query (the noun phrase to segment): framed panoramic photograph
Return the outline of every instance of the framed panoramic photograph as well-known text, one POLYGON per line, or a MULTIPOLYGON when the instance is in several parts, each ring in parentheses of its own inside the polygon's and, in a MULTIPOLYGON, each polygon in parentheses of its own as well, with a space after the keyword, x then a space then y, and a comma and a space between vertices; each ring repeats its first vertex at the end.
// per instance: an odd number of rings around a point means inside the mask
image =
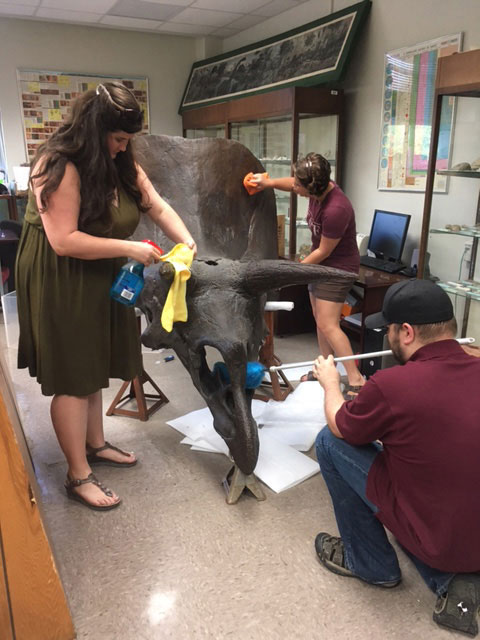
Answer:
MULTIPOLYGON (((378 190, 423 192, 425 188, 430 146, 437 63, 438 58, 450 55, 461 50, 462 34, 458 33, 389 52, 385 56, 381 121, 381 138, 378 177, 378 190)), ((454 115, 455 100, 453 98, 445 102, 441 118, 439 145, 437 159, 437 170, 447 169, 454 115)), ((447 175, 436 175, 434 189, 439 192, 447 192, 447 175)))
POLYGON ((305 86, 339 82, 343 76, 352 46, 367 15, 371 4, 369 0, 356 4, 290 31, 278 35, 273 38, 212 58, 194 63, 183 96, 179 112, 236 98, 294 85, 305 86))
POLYGON ((117 80, 122 83, 133 92, 144 113, 143 128, 142 133, 149 133, 148 86, 148 79, 143 77, 111 76, 25 69, 18 69, 17 74, 26 149, 28 162, 34 157, 37 149, 56 129, 60 127, 68 116, 71 104, 80 94, 91 89, 95 89, 99 83, 117 80))

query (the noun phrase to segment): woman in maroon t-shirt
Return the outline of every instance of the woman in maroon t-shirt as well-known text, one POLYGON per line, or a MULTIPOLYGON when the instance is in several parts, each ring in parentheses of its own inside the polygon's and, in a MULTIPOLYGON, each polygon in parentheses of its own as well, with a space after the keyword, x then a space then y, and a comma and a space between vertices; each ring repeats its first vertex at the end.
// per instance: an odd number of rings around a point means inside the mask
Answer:
MULTIPOLYGON (((309 153, 294 165, 294 177, 270 179, 263 174, 254 174, 252 182, 256 182, 259 191, 269 187, 295 193, 300 196, 309 198, 307 222, 312 234, 312 251, 301 262, 307 264, 319 264, 347 271, 353 274, 350 282, 333 278, 308 285, 313 314, 316 321, 318 342, 321 355, 325 357, 333 353, 337 357, 353 355, 350 343, 340 326, 341 311, 347 294, 354 282, 359 270, 360 261, 356 238, 355 215, 351 203, 336 183, 330 180, 330 164, 322 155, 314 153, 309 153)), ((348 378, 347 394, 351 396, 355 394, 365 381, 353 360, 344 362, 348 378)), ((315 380, 311 372, 302 380, 315 380)))

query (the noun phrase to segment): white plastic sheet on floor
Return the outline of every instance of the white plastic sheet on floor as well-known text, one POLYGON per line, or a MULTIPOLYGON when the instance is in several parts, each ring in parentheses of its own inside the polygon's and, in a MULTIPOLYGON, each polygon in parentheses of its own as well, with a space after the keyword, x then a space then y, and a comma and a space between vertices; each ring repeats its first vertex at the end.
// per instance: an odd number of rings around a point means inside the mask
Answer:
MULTIPOLYGON (((252 413, 259 427, 259 458, 254 472, 257 477, 274 491, 278 493, 294 486, 319 472, 319 466, 316 460, 300 452, 309 451, 314 443, 316 436, 326 423, 323 406, 324 394, 319 382, 306 382, 301 384, 282 402, 271 400, 267 403, 257 400, 252 400, 252 413)), ((229 456, 228 446, 213 428, 213 418, 209 408, 203 408, 167 422, 170 426, 182 433, 185 437, 181 442, 190 446, 192 450, 222 453, 229 456)))

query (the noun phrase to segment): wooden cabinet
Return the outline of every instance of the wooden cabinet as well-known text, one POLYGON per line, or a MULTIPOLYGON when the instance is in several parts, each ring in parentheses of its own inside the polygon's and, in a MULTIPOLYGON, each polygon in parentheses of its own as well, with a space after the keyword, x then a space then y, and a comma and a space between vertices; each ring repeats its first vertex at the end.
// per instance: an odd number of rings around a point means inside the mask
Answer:
MULTIPOLYGON (((332 167, 332 178, 341 185, 342 170, 341 155, 343 129, 344 103, 342 90, 313 87, 291 87, 266 93, 190 110, 184 111, 182 115, 184 135, 191 138, 202 137, 226 137, 240 141, 260 160, 271 177, 290 175, 293 161, 311 151, 320 153, 329 159, 332 167)), ((285 215, 285 257, 294 258, 303 244, 310 244, 310 233, 305 222, 307 199, 276 191, 277 215, 285 215)))
POLYGON ((480 49, 443 57, 438 60, 434 99, 431 142, 426 187, 418 268, 420 277, 427 276, 427 258, 430 254, 429 271, 438 278, 438 284, 452 295, 462 336, 474 334, 480 323, 480 305, 476 304, 476 313, 478 321, 469 328, 472 312, 472 302, 480 302, 480 277, 477 271, 477 256, 480 233, 480 150, 478 143, 480 136, 480 55, 480 49), (446 134, 451 121, 445 118, 445 108, 454 109, 455 117, 450 135, 450 144, 447 167, 442 167, 439 162, 442 150, 444 158, 447 143, 446 134), (438 194, 434 189, 437 179, 450 180, 443 192, 438 194))

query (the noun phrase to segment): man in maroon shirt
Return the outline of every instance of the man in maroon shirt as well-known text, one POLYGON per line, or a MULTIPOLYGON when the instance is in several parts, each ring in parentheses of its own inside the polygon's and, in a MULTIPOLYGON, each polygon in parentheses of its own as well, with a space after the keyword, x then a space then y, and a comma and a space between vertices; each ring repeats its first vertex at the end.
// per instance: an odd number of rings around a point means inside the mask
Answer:
POLYGON ((339 375, 331 358, 318 357, 313 372, 325 391, 325 409, 328 425, 318 436, 316 446, 319 463, 333 502, 340 538, 321 532, 315 539, 316 552, 321 562, 334 573, 359 579, 381 587, 394 587, 402 580, 397 556, 387 537, 384 526, 391 531, 429 586, 438 596, 432 619, 439 624, 474 636, 478 633, 477 614, 480 601, 480 359, 468 355, 454 339, 457 328, 450 299, 443 289, 429 280, 404 280, 390 287, 385 297, 382 311, 365 319, 368 328, 387 326, 390 345, 397 360, 403 365, 377 372, 369 379, 355 399, 345 402, 340 389, 339 375))

